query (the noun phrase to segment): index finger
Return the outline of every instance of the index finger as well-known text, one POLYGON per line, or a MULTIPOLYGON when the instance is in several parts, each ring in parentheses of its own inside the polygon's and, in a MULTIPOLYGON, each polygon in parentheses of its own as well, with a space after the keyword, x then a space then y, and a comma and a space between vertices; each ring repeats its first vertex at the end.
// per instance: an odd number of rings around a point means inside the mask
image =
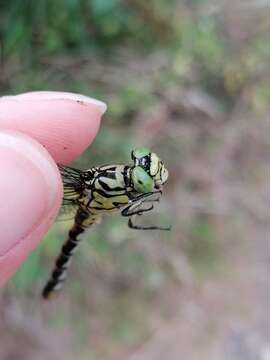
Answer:
POLYGON ((100 124, 101 117, 106 110, 106 106, 103 102, 78 94, 62 92, 52 92, 43 91, 39 92, 32 92, 14 96, 6 96, 0 98, 0 129, 15 130, 23 133, 33 138, 43 145, 57 163, 64 164, 68 164, 82 153, 91 143, 97 134, 100 124))

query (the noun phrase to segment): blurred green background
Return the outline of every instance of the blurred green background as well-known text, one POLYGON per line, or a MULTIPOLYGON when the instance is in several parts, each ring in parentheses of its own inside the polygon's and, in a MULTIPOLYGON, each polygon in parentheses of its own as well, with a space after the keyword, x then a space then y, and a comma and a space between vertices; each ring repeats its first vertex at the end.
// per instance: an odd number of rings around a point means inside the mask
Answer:
POLYGON ((52 90, 78 92, 105 101, 108 106, 99 134, 93 144, 75 164, 82 168, 104 163, 128 162, 133 147, 144 144, 157 152, 169 169, 170 177, 154 221, 173 224, 172 233, 138 232, 128 229, 125 219, 115 216, 106 218, 102 225, 88 232, 72 266, 65 288, 59 297, 51 303, 43 303, 38 296, 64 240, 70 223, 56 223, 43 242, 30 257, 0 296, 0 360, 79 359, 100 360, 129 359, 133 360, 180 359, 269 359, 269 350, 270 320, 264 314, 268 312, 270 287, 269 279, 269 186, 270 164, 269 117, 270 85, 269 63, 270 57, 270 1, 180 0, 58 0, 11 0, 0 4, 0 87, 2 95, 37 90, 52 90))

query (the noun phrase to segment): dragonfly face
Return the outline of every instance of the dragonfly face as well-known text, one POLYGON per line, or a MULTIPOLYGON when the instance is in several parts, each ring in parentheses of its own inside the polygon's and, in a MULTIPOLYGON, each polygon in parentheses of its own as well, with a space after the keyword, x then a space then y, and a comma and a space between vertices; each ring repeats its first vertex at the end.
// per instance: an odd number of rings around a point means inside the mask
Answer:
POLYGON ((142 147, 132 151, 131 157, 134 162, 134 169, 132 173, 132 179, 134 184, 135 190, 144 193, 150 192, 155 188, 159 190, 166 181, 167 181, 168 177, 168 171, 165 167, 162 161, 155 153, 151 152, 148 148, 142 147), (141 170, 135 170, 139 167, 141 170), (142 171, 144 169, 144 175, 142 171), (140 191, 136 189, 142 190, 140 191))

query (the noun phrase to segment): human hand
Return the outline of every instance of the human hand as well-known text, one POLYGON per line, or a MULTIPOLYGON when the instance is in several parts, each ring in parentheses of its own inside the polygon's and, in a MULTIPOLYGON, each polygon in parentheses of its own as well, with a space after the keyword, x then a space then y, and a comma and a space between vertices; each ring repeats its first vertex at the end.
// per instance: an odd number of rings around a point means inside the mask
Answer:
POLYGON ((6 282, 42 239, 55 219, 61 205, 62 193, 62 183, 56 163, 67 164, 81 154, 93 140, 99 128, 100 120, 106 109, 106 105, 96 100, 77 94, 57 92, 34 92, 13 96, 0 97, 0 237, 0 286, 6 282))

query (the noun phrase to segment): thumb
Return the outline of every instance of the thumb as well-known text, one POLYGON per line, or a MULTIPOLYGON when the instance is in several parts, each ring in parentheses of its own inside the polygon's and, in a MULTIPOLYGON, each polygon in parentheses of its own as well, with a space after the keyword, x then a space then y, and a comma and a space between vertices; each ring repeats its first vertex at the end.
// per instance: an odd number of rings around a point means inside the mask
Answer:
POLYGON ((61 204, 62 192, 62 185, 59 172, 55 163, 45 149, 39 143, 27 136, 19 133, 4 131, 0 131, 0 286, 6 282, 40 241, 54 220, 61 204))

